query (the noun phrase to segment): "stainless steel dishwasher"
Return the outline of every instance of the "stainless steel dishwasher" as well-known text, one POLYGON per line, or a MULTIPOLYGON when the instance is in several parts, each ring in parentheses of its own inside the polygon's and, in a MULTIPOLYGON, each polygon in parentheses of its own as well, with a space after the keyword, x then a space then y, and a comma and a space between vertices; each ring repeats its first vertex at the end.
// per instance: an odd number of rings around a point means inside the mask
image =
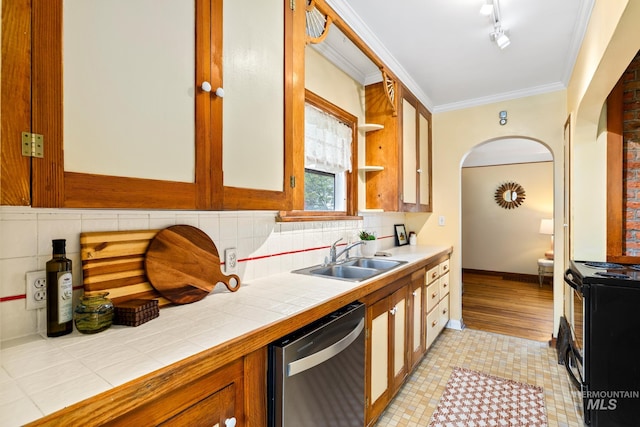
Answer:
POLYGON ((357 302, 348 305, 313 323, 269 345, 268 389, 269 397, 269 424, 272 427, 345 426, 364 427, 365 395, 364 385, 365 373, 365 306, 361 303, 357 302))

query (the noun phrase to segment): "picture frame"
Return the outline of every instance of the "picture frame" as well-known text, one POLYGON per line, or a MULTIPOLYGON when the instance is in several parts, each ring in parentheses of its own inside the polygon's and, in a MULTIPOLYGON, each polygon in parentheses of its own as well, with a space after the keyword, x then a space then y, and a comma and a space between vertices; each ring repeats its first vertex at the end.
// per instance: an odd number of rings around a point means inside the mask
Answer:
POLYGON ((408 237, 405 226, 404 224, 396 224, 394 225, 395 233, 395 242, 396 246, 399 246, 408 245, 409 243, 408 237))

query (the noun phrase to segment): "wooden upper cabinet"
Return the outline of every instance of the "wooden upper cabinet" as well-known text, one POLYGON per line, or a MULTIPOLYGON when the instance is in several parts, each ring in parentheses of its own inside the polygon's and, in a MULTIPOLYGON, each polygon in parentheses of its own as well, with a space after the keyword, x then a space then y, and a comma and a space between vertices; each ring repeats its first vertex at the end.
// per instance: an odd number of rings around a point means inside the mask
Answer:
MULTIPOLYGON (((43 207, 179 209, 288 209, 290 205, 291 144, 296 120, 292 113, 292 87, 304 58, 295 61, 293 45, 294 12, 286 0, 235 2, 231 0, 196 0, 159 6, 152 0, 73 2, 58 0, 5 0, 2 4, 2 51, 4 59, 2 66, 2 183, 1 204, 43 207), (20 136, 23 131, 44 135, 44 158, 21 157, 20 136), (215 93, 218 87, 226 91, 223 98, 215 93)), ((304 20, 304 6, 298 15, 304 20)))
POLYGON ((34 0, 33 6, 32 98, 32 131, 44 136, 45 158, 32 160, 32 206, 44 207, 212 209, 221 206, 221 131, 222 99, 200 88, 203 81, 215 88, 222 85, 222 0, 198 0, 160 7, 150 0, 137 0, 115 4, 111 2, 64 2, 60 0, 34 0))
POLYGON ((384 128, 367 134, 366 151, 366 164, 383 166, 384 170, 367 172, 366 183, 366 209, 381 209, 385 211, 426 212, 432 211, 431 180, 431 114, 405 87, 400 87, 396 112, 387 100, 386 87, 382 82, 366 86, 365 93, 367 122, 381 124, 384 128))
POLYGON ((432 212, 431 193, 431 113, 407 90, 402 87, 401 96, 401 137, 402 187, 400 195, 401 210, 407 212, 432 212))

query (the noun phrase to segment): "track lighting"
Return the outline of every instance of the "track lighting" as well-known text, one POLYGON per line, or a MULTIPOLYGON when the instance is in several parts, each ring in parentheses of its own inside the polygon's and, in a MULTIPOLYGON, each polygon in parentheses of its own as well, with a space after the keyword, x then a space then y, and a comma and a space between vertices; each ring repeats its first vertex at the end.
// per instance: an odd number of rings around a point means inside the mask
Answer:
POLYGON ((491 17, 493 22, 493 31, 489 34, 491 40, 495 42, 500 49, 504 49, 510 45, 510 38, 506 35, 507 29, 502 26, 501 13, 500 11, 499 0, 486 0, 481 9, 480 13, 491 17))

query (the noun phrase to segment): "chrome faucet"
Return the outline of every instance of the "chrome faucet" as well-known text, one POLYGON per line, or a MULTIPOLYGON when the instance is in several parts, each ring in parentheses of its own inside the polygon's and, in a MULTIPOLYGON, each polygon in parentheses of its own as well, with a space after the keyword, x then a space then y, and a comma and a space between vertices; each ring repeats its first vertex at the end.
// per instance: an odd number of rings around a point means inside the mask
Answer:
POLYGON ((348 251, 356 246, 366 243, 364 241, 360 241, 353 243, 349 245, 338 253, 336 245, 344 238, 340 238, 332 244, 330 251, 330 263, 336 263, 338 258, 343 254, 346 253, 346 258, 350 258, 349 257, 348 251))

